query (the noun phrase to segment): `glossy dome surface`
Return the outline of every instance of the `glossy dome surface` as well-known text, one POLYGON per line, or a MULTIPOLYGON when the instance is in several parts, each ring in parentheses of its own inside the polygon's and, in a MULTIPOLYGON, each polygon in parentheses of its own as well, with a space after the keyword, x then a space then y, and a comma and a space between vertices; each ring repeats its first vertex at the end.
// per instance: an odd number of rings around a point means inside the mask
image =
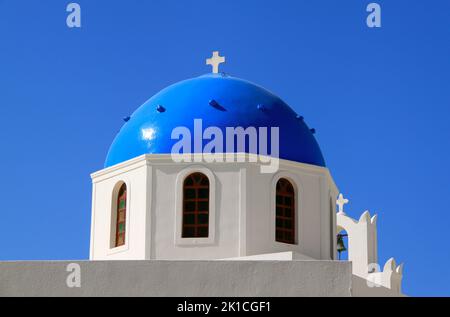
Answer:
MULTIPOLYGON (((109 167, 144 154, 171 154, 172 146, 180 140, 171 138, 173 129, 177 127, 186 127, 191 131, 193 140, 195 119, 202 119, 203 130, 211 126, 219 127, 225 136, 226 127, 267 127, 270 132, 270 127, 279 127, 279 157, 283 159, 320 166, 325 166, 325 162, 318 144, 309 128, 299 116, 285 103, 281 99, 265 89, 250 82, 222 74, 210 74, 180 82, 166 88, 154 96, 135 111, 119 132, 111 146, 104 167, 109 167)), ((194 152, 194 145, 192 140, 192 152, 194 152)), ((202 143, 207 144, 211 140, 207 140, 202 143)), ((247 147, 246 152, 251 152, 247 147)), ((270 153, 270 141, 268 147, 270 153)))

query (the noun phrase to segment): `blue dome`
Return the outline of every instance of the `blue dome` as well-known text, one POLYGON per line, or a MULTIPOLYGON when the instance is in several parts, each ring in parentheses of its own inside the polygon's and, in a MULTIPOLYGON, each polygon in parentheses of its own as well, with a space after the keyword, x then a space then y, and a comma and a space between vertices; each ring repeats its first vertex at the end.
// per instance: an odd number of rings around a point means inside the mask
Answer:
MULTIPOLYGON (((325 162, 318 144, 311 131, 304 122, 302 117, 298 116, 290 107, 274 94, 255 84, 223 74, 210 74, 183 81, 168 87, 151 98, 133 113, 119 132, 110 148, 105 163, 106 168, 144 154, 170 154, 173 145, 179 141, 171 138, 173 129, 177 127, 187 127, 193 135, 194 119, 202 119, 203 129, 212 126, 219 127, 225 136, 226 127, 267 127, 270 135, 270 127, 279 127, 279 157, 283 159, 325 167, 325 162)), ((194 152, 193 140, 192 151, 194 152)), ((270 141, 268 147, 270 152, 270 141)))

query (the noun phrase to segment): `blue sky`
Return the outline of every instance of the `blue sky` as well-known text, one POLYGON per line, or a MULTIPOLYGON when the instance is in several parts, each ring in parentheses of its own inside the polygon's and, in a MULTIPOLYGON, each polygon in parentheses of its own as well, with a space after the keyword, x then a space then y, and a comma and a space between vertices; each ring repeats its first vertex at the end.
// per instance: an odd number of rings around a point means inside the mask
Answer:
POLYGON ((445 0, 377 1, 382 7, 382 29, 370 29, 365 25, 367 1, 357 0, 325 1, 151 0, 78 1, 82 9, 82 29, 68 29, 65 23, 67 1, 0 0, 0 152, 2 207, 0 213, 2 228, 0 260, 87 259, 89 250, 91 189, 90 173, 102 168, 110 144, 123 123, 122 119, 157 92, 172 83, 209 72, 210 68, 204 65, 213 50, 220 50, 228 59, 222 69, 232 75, 254 81, 279 95, 314 127, 328 166, 340 189, 351 200, 346 212, 356 218, 366 209, 379 215, 379 259, 382 264, 391 256, 405 263, 404 290, 409 295, 450 295, 450 210, 448 201, 450 189, 450 125, 448 121, 450 114, 450 2, 445 0))

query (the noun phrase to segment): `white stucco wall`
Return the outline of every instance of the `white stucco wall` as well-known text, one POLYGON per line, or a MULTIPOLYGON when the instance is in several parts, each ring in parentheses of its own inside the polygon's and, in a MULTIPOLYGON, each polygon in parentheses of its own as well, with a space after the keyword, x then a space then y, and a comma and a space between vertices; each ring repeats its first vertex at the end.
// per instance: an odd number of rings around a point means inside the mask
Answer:
POLYGON ((87 262, 74 262, 80 266, 80 288, 69 288, 66 282, 71 273, 66 271, 70 262, 0 262, 0 296, 141 296, 222 297, 258 297, 281 296, 351 296, 351 264, 347 262, 319 261, 89 261, 87 262))
POLYGON ((282 161, 278 172, 274 174, 260 174, 258 166, 252 166, 246 169, 247 173, 247 232, 248 230, 245 255, 254 255, 273 252, 294 251, 316 259, 332 259, 330 250, 334 249, 335 223, 335 212, 330 210, 329 197, 336 197, 337 189, 330 176, 327 169, 286 161, 282 161), (276 242, 275 235, 275 190, 276 182, 281 178, 286 178, 294 185, 296 192, 297 213, 296 217, 297 239, 297 245, 292 245, 276 242))
POLYGON ((229 258, 287 251, 294 251, 315 259, 330 260, 335 253, 335 213, 330 200, 337 196, 338 191, 330 175, 328 169, 299 163, 281 160, 279 171, 274 174, 261 174, 259 163, 249 163, 248 155, 244 163, 174 163, 169 155, 144 155, 92 175, 93 181, 93 200, 91 246, 91 260, 147 259, 168 260, 204 260, 229 258), (210 234, 208 239, 181 239, 181 204, 182 182, 185 176, 195 172, 202 172, 210 178, 211 191, 210 218, 210 234), (297 243, 292 245, 275 242, 275 183, 282 177, 291 180, 296 190, 297 214, 296 219, 297 243), (129 189, 127 222, 127 246, 111 250, 111 217, 113 188, 122 181, 127 183, 129 189))
POLYGON ((151 201, 151 192, 147 193, 144 188, 148 188, 148 182, 151 178, 151 168, 148 168, 146 161, 141 159, 136 159, 130 161, 122 166, 109 169, 107 173, 102 173, 93 179, 91 233, 90 259, 109 259, 113 260, 136 259, 144 259, 148 257, 147 238, 146 239, 150 212, 148 207, 151 201), (114 211, 116 199, 114 191, 123 181, 127 186, 127 201, 126 242, 124 246, 117 248, 112 248, 115 226, 114 211))
POLYGON ((369 211, 365 211, 358 220, 356 220, 348 216, 343 212, 337 213, 337 226, 338 232, 345 230, 348 235, 348 259, 352 264, 352 270, 354 277, 354 282, 355 292, 360 296, 385 296, 390 296, 393 294, 396 296, 402 296, 402 291, 401 287, 403 276, 403 264, 397 265, 395 259, 391 258, 381 267, 378 262, 378 256, 377 252, 378 248, 377 239, 377 215, 371 216, 369 211))

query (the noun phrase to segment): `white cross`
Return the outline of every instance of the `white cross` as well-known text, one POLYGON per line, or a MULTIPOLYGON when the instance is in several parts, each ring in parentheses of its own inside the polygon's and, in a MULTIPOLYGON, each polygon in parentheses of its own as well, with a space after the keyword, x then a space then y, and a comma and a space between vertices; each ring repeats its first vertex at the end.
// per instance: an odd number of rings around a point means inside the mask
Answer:
POLYGON ((344 214, 345 214, 344 211, 344 205, 348 203, 349 201, 348 199, 344 199, 344 197, 342 193, 340 195, 339 193, 338 201, 337 199, 336 203, 339 207, 339 213, 344 214))
POLYGON ((225 63, 225 57, 223 57, 219 56, 219 52, 214 50, 212 58, 206 60, 206 64, 209 65, 211 65, 213 69, 213 73, 215 74, 219 73, 219 65, 223 63, 225 63))

